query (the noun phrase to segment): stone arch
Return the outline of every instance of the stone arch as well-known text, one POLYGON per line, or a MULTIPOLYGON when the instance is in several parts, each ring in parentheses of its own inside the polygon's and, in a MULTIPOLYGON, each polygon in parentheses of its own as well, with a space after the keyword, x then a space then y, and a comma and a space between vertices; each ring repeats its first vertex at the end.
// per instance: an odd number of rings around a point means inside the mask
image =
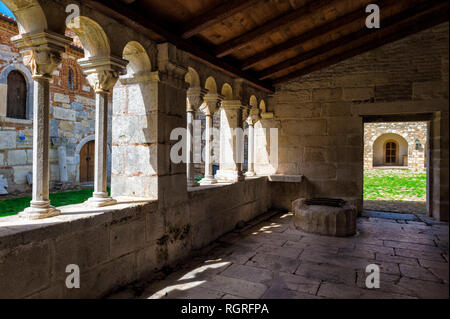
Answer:
POLYGON ((222 87, 221 93, 227 101, 228 100, 232 100, 233 98, 233 90, 230 84, 226 83, 224 83, 222 87))
POLYGON ((407 159, 405 162, 403 159, 404 156, 408 157, 408 143, 405 138, 400 135, 393 133, 389 132, 382 134, 375 138, 372 145, 373 159, 373 167, 381 166, 386 165, 385 160, 385 146, 387 142, 392 141, 396 143, 398 147, 396 154, 397 158, 396 159, 396 163, 393 165, 400 166, 407 166, 407 159))
POLYGON ((266 113, 267 111, 267 109, 266 104, 264 100, 261 100, 259 106, 259 107, 261 111, 261 113, 266 113))
MULTIPOLYGON (((22 64, 12 64, 3 69, 0 75, 0 88, 3 86, 7 87, 8 77, 9 73, 13 71, 17 71, 21 73, 24 77, 26 82, 27 87, 26 108, 26 119, 33 119, 33 96, 34 88, 32 75, 29 69, 22 64)), ((0 116, 6 116, 7 100, 6 93, 1 95, 0 102, 0 116)))
POLYGON ((259 107, 258 106, 258 102, 257 99, 255 95, 252 95, 249 100, 249 103, 250 107, 255 108, 259 107))
POLYGON ((79 38, 84 50, 85 54, 85 58, 94 57, 106 57, 110 55, 110 46, 108 38, 104 30, 98 23, 93 20, 85 16, 81 16, 74 19, 68 24, 68 28, 74 32, 79 38))
POLYGON ((190 67, 188 67, 188 71, 186 74, 185 78, 185 82, 189 83, 189 86, 193 88, 194 87, 200 87, 201 85, 200 78, 198 73, 194 68, 190 67))
POLYGON ((217 93, 217 85, 215 80, 214 77, 210 76, 206 79, 205 84, 205 89, 207 89, 209 93, 217 93))
MULTIPOLYGON (((78 184, 80 180, 80 171, 79 173, 80 167, 80 153, 82 149, 87 143, 91 141, 95 141, 95 135, 89 135, 81 139, 81 140, 78 144, 75 149, 75 162, 77 169, 76 167, 77 172, 76 181, 78 184)), ((111 177, 111 149, 109 143, 107 146, 107 163, 108 161, 107 170, 107 175, 111 177)))
POLYGON ((16 19, 18 26, 20 34, 29 33, 41 32, 48 29, 47 19, 43 10, 41 6, 37 0, 19 0, 1 0, 11 11, 14 15, 16 19))
POLYGON ((129 62, 126 69, 127 73, 123 78, 135 78, 144 76, 150 72, 151 72, 152 68, 150 59, 145 49, 139 42, 135 41, 130 41, 125 47, 123 51, 123 58, 129 62))

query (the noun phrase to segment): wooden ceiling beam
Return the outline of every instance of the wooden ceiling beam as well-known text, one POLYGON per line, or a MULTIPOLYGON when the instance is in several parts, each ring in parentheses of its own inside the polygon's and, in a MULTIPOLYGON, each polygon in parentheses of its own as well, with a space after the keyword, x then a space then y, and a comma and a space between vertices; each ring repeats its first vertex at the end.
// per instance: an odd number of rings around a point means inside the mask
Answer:
POLYGON ((216 57, 200 46, 182 38, 174 33, 168 28, 154 19, 150 19, 144 14, 117 0, 79 0, 84 4, 89 7, 105 14, 130 27, 151 37, 156 35, 168 42, 171 43, 181 50, 188 52, 192 56, 216 69, 220 70, 225 73, 233 77, 246 79, 250 85, 269 93, 273 93, 273 88, 270 82, 260 80, 236 66, 216 57))
MULTIPOLYGON (((340 17, 328 23, 326 23, 316 28, 314 28, 284 42, 276 45, 264 51, 249 57, 242 61, 241 67, 244 71, 267 59, 280 53, 300 46, 307 41, 321 36, 341 27, 352 23, 358 19, 366 18, 367 14, 365 11, 366 5, 365 5, 348 14, 340 17)), ((398 0, 379 0, 377 1, 372 1, 372 3, 379 5, 383 11, 383 7, 388 6, 393 3, 398 2, 398 0)))
POLYGON ((411 22, 404 28, 391 33, 384 37, 379 38, 378 40, 363 44, 360 46, 339 54, 334 55, 321 61, 285 75, 274 79, 272 83, 277 84, 288 81, 294 78, 296 78, 333 65, 345 60, 377 48, 384 45, 401 39, 429 28, 449 20, 448 7, 448 3, 445 9, 422 17, 411 22))
POLYGON ((223 3, 204 13, 198 16, 191 19, 191 21, 182 27, 182 32, 181 36, 183 39, 187 39, 197 34, 214 25, 219 23, 228 18, 252 6, 259 2, 261 0, 228 0, 223 3))
POLYGON ((331 4, 334 0, 315 0, 309 2, 305 5, 295 10, 269 21, 262 25, 257 27, 252 30, 226 42, 216 47, 215 52, 217 57, 223 57, 246 45, 250 42, 263 35, 270 32, 273 32, 284 26, 293 22, 327 5, 331 4))
POLYGON ((445 6, 447 2, 444 0, 427 0, 400 13, 385 19, 381 19, 381 29, 370 29, 364 28, 341 38, 334 40, 312 50, 303 53, 297 56, 284 61, 260 71, 259 74, 260 75, 259 79, 261 80, 269 78, 278 73, 287 69, 294 67, 299 64, 317 56, 343 46, 350 45, 365 38, 368 40, 377 36, 377 34, 381 34, 385 33, 389 30, 401 27, 402 23, 418 17, 418 16, 426 14, 434 11, 438 8, 445 6))

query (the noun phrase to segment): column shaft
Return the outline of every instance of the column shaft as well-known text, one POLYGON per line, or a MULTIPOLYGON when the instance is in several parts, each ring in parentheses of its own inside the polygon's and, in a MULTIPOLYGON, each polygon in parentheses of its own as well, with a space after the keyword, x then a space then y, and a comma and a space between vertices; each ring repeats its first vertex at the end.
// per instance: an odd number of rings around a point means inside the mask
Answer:
POLYGON ((204 181, 207 182, 215 182, 215 180, 213 175, 212 164, 211 151, 212 153, 211 145, 212 147, 212 114, 208 114, 204 117, 206 118, 205 139, 206 139, 205 144, 205 176, 204 181))
POLYGON ((109 196, 107 190, 107 149, 108 127, 108 93, 104 92, 96 92, 96 99, 95 122, 95 161, 94 184, 94 190, 93 197, 88 200, 88 203, 98 207, 103 206, 111 205, 117 202, 110 197, 109 196))
POLYGON ((253 176, 255 175, 254 168, 254 125, 253 123, 249 123, 248 132, 248 170, 246 174, 248 176, 253 176))
POLYGON ((49 104, 50 100, 49 91, 49 79, 46 77, 36 77, 34 80, 33 118, 33 173, 32 200, 29 208, 26 208, 20 215, 27 218, 34 219, 38 219, 58 215, 61 213, 50 205, 49 196, 50 181, 49 158, 49 104))
POLYGON ((187 185, 190 187, 199 185, 198 184, 195 180, 194 171, 193 148, 194 148, 193 141, 193 125, 195 118, 195 112, 192 110, 188 111, 187 112, 187 140, 186 138, 187 146, 187 156, 186 160, 187 170, 186 175, 187 173, 187 185))

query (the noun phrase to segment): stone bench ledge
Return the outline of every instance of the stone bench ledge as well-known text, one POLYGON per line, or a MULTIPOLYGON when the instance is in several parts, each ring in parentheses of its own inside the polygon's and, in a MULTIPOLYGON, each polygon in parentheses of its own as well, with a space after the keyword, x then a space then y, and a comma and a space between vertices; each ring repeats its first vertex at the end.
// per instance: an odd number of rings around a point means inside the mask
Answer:
POLYGON ((302 182, 303 178, 303 175, 283 175, 279 174, 281 175, 269 175, 268 178, 269 182, 275 182, 294 183, 298 183, 302 182))

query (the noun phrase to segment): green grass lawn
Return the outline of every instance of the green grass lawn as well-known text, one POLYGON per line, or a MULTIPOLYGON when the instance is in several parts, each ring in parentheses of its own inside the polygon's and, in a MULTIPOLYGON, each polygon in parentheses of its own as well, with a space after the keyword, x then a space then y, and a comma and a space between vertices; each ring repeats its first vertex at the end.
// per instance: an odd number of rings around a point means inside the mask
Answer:
MULTIPOLYGON (((81 203, 91 197, 94 189, 83 189, 81 190, 54 193, 50 194, 51 204, 56 207, 68 205, 81 203)), ((31 199, 31 196, 25 196, 27 197, 10 198, 0 201, 0 217, 10 216, 18 213, 22 211, 27 207, 29 207, 31 199)))
POLYGON ((426 170, 387 169, 374 169, 364 171, 364 200, 381 200, 416 201, 426 201, 426 170))

